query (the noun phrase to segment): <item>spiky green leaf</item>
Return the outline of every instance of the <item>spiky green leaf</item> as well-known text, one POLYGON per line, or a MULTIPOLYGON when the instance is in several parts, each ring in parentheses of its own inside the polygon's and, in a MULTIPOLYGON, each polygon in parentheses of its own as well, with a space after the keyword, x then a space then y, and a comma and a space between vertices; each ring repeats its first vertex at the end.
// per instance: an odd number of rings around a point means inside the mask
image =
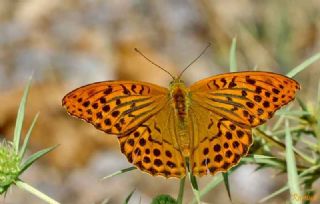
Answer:
POLYGON ((119 175, 130 171, 138 169, 135 167, 129 167, 124 169, 123 169, 119 171, 113 173, 102 178, 103 180, 106 179, 119 175))
POLYGON ((19 174, 21 174, 30 166, 37 160, 46 154, 50 152, 55 149, 58 145, 55 145, 55 146, 44 149, 37 152, 32 155, 23 163, 21 169, 21 173, 19 174))
POLYGON ((291 77, 293 77, 299 73, 304 70, 309 66, 315 62, 320 59, 320 53, 318 53, 309 58, 299 65, 291 70, 290 72, 286 74, 286 76, 291 77))
POLYGON ((13 142, 15 149, 15 150, 18 154, 19 150, 19 146, 22 129, 24 119, 25 111, 26 104, 29 90, 31 83, 31 78, 30 78, 24 90, 23 96, 20 102, 20 103, 16 119, 16 122, 14 132, 13 142))
POLYGON ((299 183, 297 169, 296 164, 293 147, 291 135, 289 127, 289 122, 287 119, 285 123, 286 124, 285 129, 286 127, 286 134, 285 138, 286 146, 286 158, 288 177, 288 183, 290 191, 291 197, 291 202, 294 204, 300 204, 302 203, 301 200, 294 199, 294 196, 297 195, 301 195, 301 192, 299 187, 299 183))
POLYGON ((24 142, 20 150, 19 154, 22 159, 26 151, 29 141, 32 131, 37 120, 39 116, 39 113, 37 113, 33 120, 31 125, 30 128, 29 128, 24 140, 24 142))
POLYGON ((236 38, 235 36, 232 40, 232 43, 229 55, 229 60, 230 72, 236 72, 237 70, 237 66, 236 51, 236 45, 237 43, 236 38))

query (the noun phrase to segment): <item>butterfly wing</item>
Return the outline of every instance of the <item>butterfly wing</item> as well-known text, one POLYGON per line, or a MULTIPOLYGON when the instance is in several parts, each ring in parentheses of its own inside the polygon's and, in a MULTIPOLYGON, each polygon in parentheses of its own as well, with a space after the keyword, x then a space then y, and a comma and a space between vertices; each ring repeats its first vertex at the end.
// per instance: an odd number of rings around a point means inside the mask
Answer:
POLYGON ((107 133, 119 135, 129 132, 141 124, 146 120, 162 109, 168 100, 167 93, 167 89, 148 83, 128 81, 108 81, 104 82, 98 82, 81 87, 67 94, 63 99, 62 104, 72 116, 75 116, 84 120, 92 124, 97 128, 107 133))
POLYGON ((126 155, 128 161, 132 163, 142 170, 153 175, 162 175, 168 177, 181 177, 185 175, 185 170, 183 160, 174 137, 174 119, 171 106, 169 104, 169 97, 168 90, 159 86, 150 83, 129 81, 106 81, 91 84, 81 87, 67 94, 63 99, 62 103, 69 114, 84 120, 92 124, 98 129, 108 133, 118 135, 122 153, 126 155))
POLYGON ((142 170, 154 175, 160 175, 166 177, 176 177, 180 178, 185 176, 186 171, 183 157, 179 149, 178 143, 175 130, 177 124, 175 123, 174 110, 169 103, 153 117, 143 123, 134 131, 119 137, 121 151, 127 156, 128 160, 142 170))
POLYGON ((239 72, 219 75, 202 80, 196 83, 190 87, 191 103, 190 112, 190 116, 194 124, 192 128, 194 139, 191 167, 195 175, 204 175, 210 172, 213 175, 220 171, 226 171, 237 163, 241 157, 246 155, 252 142, 251 128, 263 123, 273 115, 276 110, 293 100, 296 92, 300 87, 296 81, 281 75, 267 72, 239 72))
POLYGON ((194 175, 201 176, 208 174, 214 175, 218 172, 227 170, 238 163, 241 157, 247 154, 248 150, 252 143, 251 128, 238 125, 223 117, 207 110, 197 103, 193 103, 190 109, 190 116, 192 123, 190 127, 194 137, 192 154, 190 158, 191 169, 194 175))
POLYGON ((268 119, 271 118, 276 110, 293 100, 296 92, 300 87, 298 83, 292 79, 278 74, 267 72, 242 72, 223 74, 208 78, 195 83, 189 88, 192 96, 192 101, 195 101, 203 107, 214 112, 214 113, 234 122, 238 124, 247 126, 254 127, 263 123, 268 119))

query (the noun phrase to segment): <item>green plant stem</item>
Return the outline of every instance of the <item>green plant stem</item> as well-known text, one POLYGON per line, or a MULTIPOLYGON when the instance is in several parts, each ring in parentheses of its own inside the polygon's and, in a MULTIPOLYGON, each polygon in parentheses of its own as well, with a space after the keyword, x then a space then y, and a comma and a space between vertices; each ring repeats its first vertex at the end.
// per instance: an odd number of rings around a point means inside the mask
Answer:
MULTIPOLYGON (((217 175, 213 177, 211 181, 201 190, 199 194, 200 194, 200 198, 201 198, 208 193, 218 185, 222 182, 223 182, 223 178, 222 174, 217 174, 217 175)), ((197 202, 196 198, 193 198, 192 202, 190 203, 192 204, 196 204, 197 202)))
POLYGON ((301 200, 294 199, 294 195, 301 195, 300 187, 296 164, 293 148, 292 139, 289 126, 289 122, 287 119, 285 122, 286 135, 285 133, 286 153, 287 172, 288 176, 288 182, 291 198, 291 203, 294 204, 302 204, 301 200))
POLYGON ((196 200, 198 204, 200 204, 201 203, 200 198, 200 194, 198 185, 196 177, 191 173, 193 172, 190 172, 188 173, 189 177, 189 181, 190 179, 192 189, 196 200))
POLYGON ((46 202, 50 204, 61 204, 43 193, 36 189, 30 185, 20 180, 19 180, 15 182, 16 185, 23 190, 25 190, 29 192, 46 202))
POLYGON ((299 73, 300 72, 304 70, 309 66, 315 62, 320 59, 320 53, 318 53, 314 55, 306 60, 296 67, 294 68, 288 73, 287 74, 288 77, 293 77, 299 73))
POLYGON ((229 60, 230 72, 236 72, 237 70, 237 66, 236 51, 236 45, 237 43, 236 38, 235 36, 232 40, 232 43, 229 55, 229 60))
POLYGON ((185 177, 181 179, 180 180, 179 192, 177 200, 177 204, 182 204, 184 192, 185 182, 186 177, 185 177))
MULTIPOLYGON (((295 127, 290 128, 290 131, 293 132, 297 132, 305 130, 307 128, 303 125, 298 125, 295 127)), ((284 135, 285 133, 285 129, 277 131, 272 132, 274 133, 272 134, 278 136, 280 135, 284 135)))
POLYGON ((124 169, 123 169, 119 171, 113 173, 109 175, 102 178, 102 180, 103 180, 116 176, 130 171, 138 169, 135 167, 129 167, 124 169))

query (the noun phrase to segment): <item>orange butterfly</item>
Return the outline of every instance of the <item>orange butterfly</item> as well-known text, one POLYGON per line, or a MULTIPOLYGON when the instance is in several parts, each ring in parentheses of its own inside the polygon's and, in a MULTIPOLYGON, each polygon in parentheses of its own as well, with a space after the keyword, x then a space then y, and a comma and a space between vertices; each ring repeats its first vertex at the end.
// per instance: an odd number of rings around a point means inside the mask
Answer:
POLYGON ((143 171, 153 175, 183 178, 189 168, 194 176, 202 176, 208 174, 214 175, 218 172, 225 172, 239 162, 240 158, 246 155, 252 143, 252 136, 251 129, 264 123, 273 116, 274 112, 294 99, 296 92, 300 87, 296 81, 285 76, 269 72, 248 71, 222 74, 201 80, 188 87, 180 78, 182 73, 176 78, 169 73, 173 78, 168 89, 151 83, 132 81, 107 81, 90 84, 79 88, 67 94, 63 99, 62 103, 67 112, 92 124, 98 129, 110 134, 117 135, 122 153, 126 155, 128 161, 143 171))

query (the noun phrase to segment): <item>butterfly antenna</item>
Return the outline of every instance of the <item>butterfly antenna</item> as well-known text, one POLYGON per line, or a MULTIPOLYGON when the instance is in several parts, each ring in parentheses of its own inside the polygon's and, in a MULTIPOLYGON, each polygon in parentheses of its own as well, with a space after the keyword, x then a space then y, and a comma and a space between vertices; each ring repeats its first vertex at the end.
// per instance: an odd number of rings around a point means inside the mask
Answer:
POLYGON ((180 78, 185 71, 195 62, 202 56, 211 45, 211 43, 208 43, 208 44, 196 58, 190 63, 189 64, 185 69, 184 67, 184 70, 179 74, 178 79, 180 79, 180 78))
POLYGON ((133 49, 148 61, 154 65, 167 73, 174 79, 176 78, 169 72, 165 69, 163 68, 159 65, 154 62, 144 55, 141 51, 136 48, 133 49))

